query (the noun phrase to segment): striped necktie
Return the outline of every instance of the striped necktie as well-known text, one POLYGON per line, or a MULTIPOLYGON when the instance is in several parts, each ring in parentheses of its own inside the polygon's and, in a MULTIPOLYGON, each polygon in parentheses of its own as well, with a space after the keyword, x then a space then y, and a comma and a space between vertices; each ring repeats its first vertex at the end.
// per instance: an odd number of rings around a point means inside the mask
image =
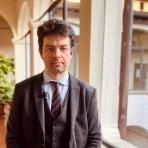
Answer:
POLYGON ((61 102, 59 90, 59 83, 57 82, 50 82, 52 86, 54 89, 54 90, 52 98, 51 108, 51 112, 54 118, 55 118, 60 114, 61 110, 61 102))

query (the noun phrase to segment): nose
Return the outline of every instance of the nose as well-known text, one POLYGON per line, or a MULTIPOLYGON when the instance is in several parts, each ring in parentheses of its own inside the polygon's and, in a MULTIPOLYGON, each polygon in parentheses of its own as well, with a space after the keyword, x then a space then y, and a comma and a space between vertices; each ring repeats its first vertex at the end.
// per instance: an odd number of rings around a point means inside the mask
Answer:
POLYGON ((61 56, 61 52, 59 48, 57 48, 54 50, 54 54, 56 57, 60 57, 61 56))

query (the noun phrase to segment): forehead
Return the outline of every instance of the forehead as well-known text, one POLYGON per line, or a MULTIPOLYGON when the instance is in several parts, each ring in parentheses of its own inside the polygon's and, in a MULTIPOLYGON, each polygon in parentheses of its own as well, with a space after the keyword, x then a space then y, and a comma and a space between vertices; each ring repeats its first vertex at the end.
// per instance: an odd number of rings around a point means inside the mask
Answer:
POLYGON ((70 45, 70 38, 66 36, 63 36, 56 34, 52 35, 48 35, 43 38, 43 45, 48 45, 46 44, 51 45, 70 45))

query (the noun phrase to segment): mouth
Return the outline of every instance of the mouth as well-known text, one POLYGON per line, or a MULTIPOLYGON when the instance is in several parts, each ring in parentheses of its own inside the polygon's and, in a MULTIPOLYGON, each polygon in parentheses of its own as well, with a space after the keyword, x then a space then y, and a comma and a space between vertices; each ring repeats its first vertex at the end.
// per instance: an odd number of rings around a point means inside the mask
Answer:
POLYGON ((59 62, 55 61, 57 62, 52 62, 52 64, 58 64, 63 62, 59 62))
POLYGON ((62 62, 53 62, 50 64, 55 65, 62 65, 62 62))

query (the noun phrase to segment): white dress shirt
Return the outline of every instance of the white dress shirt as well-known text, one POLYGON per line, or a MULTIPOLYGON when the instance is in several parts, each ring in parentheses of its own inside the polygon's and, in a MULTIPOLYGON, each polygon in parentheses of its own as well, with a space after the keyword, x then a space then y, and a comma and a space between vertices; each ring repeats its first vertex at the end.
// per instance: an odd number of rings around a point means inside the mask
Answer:
POLYGON ((66 73, 60 80, 56 81, 50 78, 44 70, 43 74, 44 82, 43 87, 44 93, 45 91, 47 95, 46 98, 47 96, 47 101, 50 109, 51 109, 52 97, 54 90, 54 88, 52 86, 50 82, 53 81, 58 82, 60 84, 59 87, 60 97, 61 95, 60 100, 61 98, 61 104, 63 103, 65 98, 68 91, 69 83, 69 75, 67 71, 66 73))

